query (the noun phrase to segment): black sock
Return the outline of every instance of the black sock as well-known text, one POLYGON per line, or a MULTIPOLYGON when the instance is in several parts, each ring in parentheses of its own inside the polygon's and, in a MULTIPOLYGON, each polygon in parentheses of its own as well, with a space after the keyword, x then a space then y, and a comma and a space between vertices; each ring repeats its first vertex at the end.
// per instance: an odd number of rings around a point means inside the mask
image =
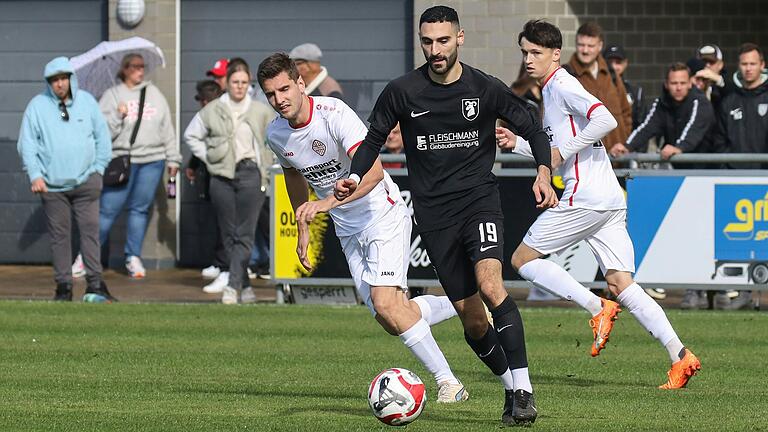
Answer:
POLYGON ((519 311, 515 302, 508 296, 498 307, 491 311, 499 343, 503 348, 508 361, 508 365, 510 370, 528 367, 523 324, 519 311))
POLYGON ((499 376, 505 373, 509 367, 502 347, 499 345, 496 332, 489 324, 488 328, 484 336, 478 340, 472 339, 465 331, 465 339, 481 361, 483 361, 486 365, 495 375, 499 376))

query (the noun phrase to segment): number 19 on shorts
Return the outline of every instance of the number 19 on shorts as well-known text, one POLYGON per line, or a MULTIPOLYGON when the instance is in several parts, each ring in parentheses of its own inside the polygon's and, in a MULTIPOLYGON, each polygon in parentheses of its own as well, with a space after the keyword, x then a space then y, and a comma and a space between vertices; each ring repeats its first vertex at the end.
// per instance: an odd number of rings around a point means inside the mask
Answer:
POLYGON ((497 233, 496 224, 493 222, 484 222, 479 224, 480 240, 481 244, 487 241, 492 243, 496 243, 498 241, 497 237, 497 233))

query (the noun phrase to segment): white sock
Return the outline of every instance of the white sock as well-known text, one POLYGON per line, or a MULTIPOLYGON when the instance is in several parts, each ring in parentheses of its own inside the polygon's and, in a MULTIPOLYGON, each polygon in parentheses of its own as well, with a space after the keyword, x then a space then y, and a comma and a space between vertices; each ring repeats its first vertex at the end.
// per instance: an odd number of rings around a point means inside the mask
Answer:
POLYGON ((521 266, 518 273, 524 278, 537 286, 561 297, 567 300, 575 302, 585 309, 593 316, 599 313, 602 309, 602 304, 600 298, 578 282, 564 269, 553 262, 542 259, 535 259, 521 266))
POLYGON ((534 392, 533 391, 528 372, 528 367, 524 368, 520 368, 512 370, 511 373, 513 378, 513 382, 514 390, 518 390, 522 389, 530 393, 534 392))
POLYGON ((679 354, 683 347, 683 345, 671 325, 664 311, 637 283, 633 283, 617 296, 617 298, 621 304, 625 306, 644 328, 666 348, 672 362, 679 361, 679 354))
POLYGON ((447 296, 421 295, 410 300, 414 302, 420 307, 422 318, 431 326, 435 325, 443 321, 458 315, 452 303, 447 296))
POLYGON ((422 363, 430 373, 432 373, 437 383, 448 381, 455 383, 459 383, 450 368, 446 359, 434 339, 429 326, 425 320, 421 319, 418 322, 399 336, 401 340, 422 363))
POLYGON ((499 378, 504 386, 505 390, 514 390, 514 380, 512 374, 508 368, 505 373, 499 376, 499 378))

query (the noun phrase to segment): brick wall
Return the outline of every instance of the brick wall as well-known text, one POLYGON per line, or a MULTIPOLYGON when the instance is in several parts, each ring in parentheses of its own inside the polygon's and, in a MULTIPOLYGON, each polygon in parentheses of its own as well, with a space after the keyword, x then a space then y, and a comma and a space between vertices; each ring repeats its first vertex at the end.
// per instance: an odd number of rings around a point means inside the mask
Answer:
MULTIPOLYGON (((606 43, 623 44, 631 61, 626 78, 644 87, 648 96, 655 96, 660 93, 665 67, 675 61, 687 61, 698 47, 706 43, 716 43, 723 49, 727 68, 732 72, 737 69, 737 47, 744 42, 753 42, 768 48, 768 1, 746 0, 715 1, 707 0, 635 1, 625 0, 572 0, 568 1, 548 0, 454 0, 439 2, 423 0, 414 0, 414 31, 417 31, 419 15, 432 4, 445 4, 456 9, 466 33, 466 42, 460 53, 461 60, 511 83, 516 78, 521 58, 516 40, 517 34, 527 19, 543 18, 559 26, 563 34, 563 61, 567 62, 574 50, 575 32, 579 25, 589 20, 597 21, 606 31, 606 43)), ((424 59, 415 37, 414 65, 423 64, 424 59)))
MULTIPOLYGON (((154 42, 161 48, 165 57, 166 67, 155 71, 146 77, 156 84, 167 100, 175 123, 176 111, 176 84, 179 79, 176 73, 176 0, 145 0, 146 9, 144 18, 139 25, 131 29, 124 29, 116 18, 116 0, 109 0, 109 40, 118 40, 133 36, 139 36, 154 42)), ((151 268, 172 266, 175 262, 176 242, 176 201, 166 199, 164 181, 168 178, 164 176, 162 184, 157 190, 155 203, 145 238, 142 255, 146 267, 151 268)), ((113 268, 123 261, 123 244, 125 236, 123 216, 116 224, 110 236, 110 260, 113 268)), ((176 131, 178 137, 180 131, 176 131)))

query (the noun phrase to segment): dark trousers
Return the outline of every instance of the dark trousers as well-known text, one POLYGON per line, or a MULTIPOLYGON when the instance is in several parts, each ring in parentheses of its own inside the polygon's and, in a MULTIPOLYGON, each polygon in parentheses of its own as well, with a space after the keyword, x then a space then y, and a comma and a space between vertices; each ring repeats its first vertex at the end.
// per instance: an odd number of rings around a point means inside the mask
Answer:
POLYGON ((234 180, 215 175, 211 179, 210 190, 212 203, 216 211, 219 231, 224 249, 228 256, 229 270, 229 287, 236 289, 240 289, 251 286, 246 270, 254 243, 255 231, 257 221, 265 196, 261 189, 261 178, 257 163, 250 160, 238 162, 234 180))
POLYGON ((53 260, 53 265, 56 283, 72 283, 72 216, 73 212, 80 234, 80 247, 86 272, 86 279, 89 287, 98 287, 102 279, 102 268, 100 260, 99 221, 99 201, 102 188, 102 177, 98 174, 92 174, 86 182, 69 191, 63 192, 48 192, 41 194, 43 208, 47 218, 47 225, 50 238, 53 260))

